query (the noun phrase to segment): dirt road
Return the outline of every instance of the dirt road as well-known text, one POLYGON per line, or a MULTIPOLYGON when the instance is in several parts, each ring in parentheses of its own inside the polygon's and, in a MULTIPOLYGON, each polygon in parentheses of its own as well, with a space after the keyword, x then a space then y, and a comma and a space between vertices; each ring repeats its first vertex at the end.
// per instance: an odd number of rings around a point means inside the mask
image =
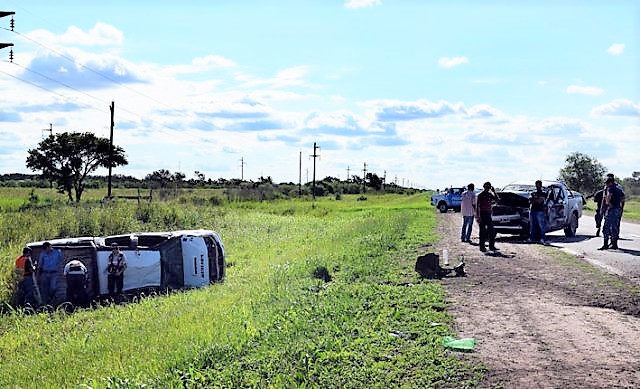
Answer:
POLYGON ((449 312, 455 317, 455 329, 459 337, 474 337, 478 342, 476 351, 460 356, 484 363, 487 368, 486 379, 482 387, 539 388, 636 388, 640 386, 640 289, 634 283, 606 273, 580 259, 569 257, 556 247, 524 244, 512 239, 497 239, 498 252, 482 254, 477 245, 477 223, 472 238, 475 245, 460 242, 461 217, 458 212, 439 215, 439 230, 443 237, 437 249, 448 248, 451 266, 455 264, 459 256, 464 255, 468 277, 446 277, 441 281, 447 292, 450 305, 449 312))

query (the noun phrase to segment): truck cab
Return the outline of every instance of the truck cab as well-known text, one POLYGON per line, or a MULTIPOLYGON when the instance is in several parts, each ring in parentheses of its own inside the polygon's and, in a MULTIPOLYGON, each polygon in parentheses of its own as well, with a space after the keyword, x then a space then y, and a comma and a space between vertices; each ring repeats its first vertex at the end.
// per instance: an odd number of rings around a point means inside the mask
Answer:
POLYGON ((463 187, 451 187, 438 194, 431 195, 431 204, 437 208, 441 213, 446 213, 449 209, 453 209, 456 212, 460 212, 461 208, 461 204, 462 194, 466 188, 463 187))

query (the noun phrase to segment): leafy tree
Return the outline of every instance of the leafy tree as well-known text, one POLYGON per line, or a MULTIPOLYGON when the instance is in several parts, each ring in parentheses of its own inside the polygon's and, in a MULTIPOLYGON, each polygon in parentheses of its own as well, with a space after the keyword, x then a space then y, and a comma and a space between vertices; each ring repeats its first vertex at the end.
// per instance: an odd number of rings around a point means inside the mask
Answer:
POLYGON ((153 172, 154 173, 149 174, 145 177, 145 181, 149 181, 155 184, 161 188, 166 188, 169 183, 173 181, 174 177, 170 171, 163 169, 158 170, 153 172))
POLYGON ((366 177, 368 181, 367 187, 368 186, 378 191, 382 189, 382 184, 383 184, 382 180, 377 174, 373 173, 367 173, 366 177))
POLYGON ((606 168, 594 158, 588 155, 578 152, 573 152, 566 157, 566 165, 560 170, 558 179, 565 182, 570 188, 578 191, 584 194, 592 193, 604 186, 604 176, 606 172, 606 168))
POLYGON ((76 201, 78 203, 85 188, 85 178, 99 167, 114 167, 128 164, 123 149, 117 146, 113 146, 111 158, 109 147, 110 139, 97 137, 92 133, 65 132, 59 134, 51 135, 39 143, 37 148, 29 150, 25 166, 34 171, 41 171, 44 178, 56 183, 59 193, 67 193, 69 201, 74 201, 72 190, 76 201))

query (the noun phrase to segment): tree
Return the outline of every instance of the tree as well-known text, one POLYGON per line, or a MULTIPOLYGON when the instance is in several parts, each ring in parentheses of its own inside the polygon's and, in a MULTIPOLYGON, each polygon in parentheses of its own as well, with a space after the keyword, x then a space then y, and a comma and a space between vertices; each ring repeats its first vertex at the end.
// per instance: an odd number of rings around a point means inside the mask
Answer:
POLYGON ((59 192, 68 194, 69 201, 74 201, 72 190, 75 196, 75 202, 79 202, 85 187, 85 178, 99 167, 114 167, 128 164, 123 149, 117 146, 113 146, 111 158, 109 150, 110 139, 97 137, 92 133, 65 132, 59 134, 51 135, 39 143, 37 148, 29 150, 26 162, 26 166, 33 171, 41 171, 44 178, 56 183, 59 192))
POLYGON ((565 167, 560 170, 558 179, 565 182, 571 188, 585 194, 593 193, 604 186, 604 176, 606 172, 606 168, 594 158, 588 155, 578 152, 570 153, 566 158, 566 162, 565 167))
POLYGON ((145 177, 145 181, 155 182, 161 188, 166 188, 169 183, 173 180, 174 176, 170 171, 163 169, 158 170, 153 172, 154 173, 149 174, 145 177))
POLYGON ((373 173, 367 173, 366 177, 368 181, 368 186, 375 189, 377 191, 381 190, 382 188, 382 184, 383 184, 382 180, 377 174, 373 173))

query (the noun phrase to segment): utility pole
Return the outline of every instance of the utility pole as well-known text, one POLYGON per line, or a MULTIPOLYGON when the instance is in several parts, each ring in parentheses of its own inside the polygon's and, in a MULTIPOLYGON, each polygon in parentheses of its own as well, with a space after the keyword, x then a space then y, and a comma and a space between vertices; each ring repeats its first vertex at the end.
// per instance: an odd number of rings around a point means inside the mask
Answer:
MULTIPOLYGON (((41 130, 43 133, 47 131, 49 132, 49 136, 53 136, 52 123, 49 123, 50 125, 49 129, 43 129, 41 130)), ((44 139, 44 134, 43 137, 44 139)))
POLYGON ((241 170, 241 181, 244 181, 243 176, 243 171, 245 164, 246 166, 246 161, 245 163, 242 156, 240 160, 241 170))
MULTIPOLYGON (((15 12, 9 11, 0 11, 0 18, 7 16, 13 15, 15 14, 15 12)), ((0 49, 13 46, 13 43, 0 43, 0 49)), ((10 25, 11 31, 14 31, 14 21, 13 16, 12 16, 10 21, 10 25)), ((13 52, 11 48, 10 50, 9 59, 12 64, 13 58, 13 52)))
POLYGON ((383 171, 384 173, 382 181, 382 188, 384 194, 384 192, 386 181, 386 174, 387 174, 386 170, 383 171))
POLYGON ((302 151, 299 151, 299 186, 298 184, 299 190, 299 197, 301 197, 302 193, 301 186, 302 168, 302 151))
POLYGON ((317 155, 317 149, 319 149, 319 148, 316 144, 316 142, 314 142, 313 147, 313 154, 310 156, 313 157, 313 174, 312 193, 312 197, 314 201, 315 199, 315 187, 316 167, 316 158, 320 157, 318 153, 317 155))
POLYGON ((348 165, 347 170, 347 175, 346 182, 349 182, 350 172, 350 168, 348 165))
POLYGON ((363 171, 363 194, 366 194, 366 181, 367 165, 365 161, 363 171))
POLYGON ((108 192, 107 196, 110 200, 112 196, 112 171, 113 149, 113 142, 114 120, 114 113, 115 105, 113 100, 109 108, 110 108, 110 133, 109 156, 108 179, 108 192))

